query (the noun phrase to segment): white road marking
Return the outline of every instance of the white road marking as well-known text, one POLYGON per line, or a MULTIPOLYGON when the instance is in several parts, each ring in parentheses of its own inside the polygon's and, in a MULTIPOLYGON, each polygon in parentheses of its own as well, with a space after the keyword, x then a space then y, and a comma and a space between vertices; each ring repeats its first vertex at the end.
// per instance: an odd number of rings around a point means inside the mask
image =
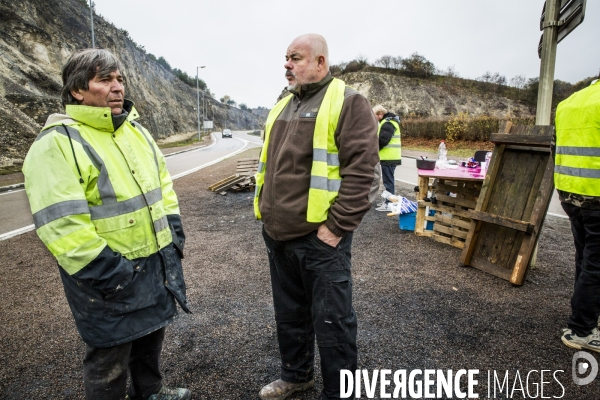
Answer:
POLYGON ((27 226, 5 233, 0 235, 0 241, 5 240, 18 235, 31 231, 35 229, 35 226, 36 225, 32 224, 27 226))

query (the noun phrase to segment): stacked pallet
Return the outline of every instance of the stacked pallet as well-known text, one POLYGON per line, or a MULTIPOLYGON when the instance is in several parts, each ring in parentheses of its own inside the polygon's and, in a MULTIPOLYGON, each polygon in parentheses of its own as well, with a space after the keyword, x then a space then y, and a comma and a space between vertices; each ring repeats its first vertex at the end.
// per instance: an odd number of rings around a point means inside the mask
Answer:
POLYGON ((256 174, 258 166, 258 159, 249 158, 239 159, 237 163, 236 174, 228 177, 209 186, 208 189, 214 192, 216 192, 222 195, 226 195, 228 190, 237 192, 245 190, 250 191, 254 191, 255 185, 255 180, 254 175, 256 174))
POLYGON ((433 197, 437 200, 435 204, 429 204, 431 210, 436 210, 435 216, 426 218, 434 221, 432 236, 437 241, 448 244, 459 248, 463 248, 467 237, 471 222, 468 211, 475 209, 482 184, 481 182, 467 181, 460 181, 448 179, 438 179, 432 187, 433 197))

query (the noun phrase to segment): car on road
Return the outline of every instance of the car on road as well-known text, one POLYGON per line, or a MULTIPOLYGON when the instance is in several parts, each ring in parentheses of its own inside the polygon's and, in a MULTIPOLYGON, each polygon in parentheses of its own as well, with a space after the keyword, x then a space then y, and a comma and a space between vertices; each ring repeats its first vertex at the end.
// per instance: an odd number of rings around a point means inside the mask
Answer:
POLYGON ((230 129, 223 129, 222 134, 222 138, 227 138, 225 137, 232 138, 232 133, 230 129))

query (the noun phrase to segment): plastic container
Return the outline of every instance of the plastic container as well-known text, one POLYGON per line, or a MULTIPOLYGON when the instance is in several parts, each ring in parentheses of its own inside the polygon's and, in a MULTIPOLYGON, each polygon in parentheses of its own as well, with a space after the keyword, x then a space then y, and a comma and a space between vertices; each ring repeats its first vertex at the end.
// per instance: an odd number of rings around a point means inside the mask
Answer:
POLYGON ((430 170, 434 170, 436 165, 436 161, 432 160, 422 159, 417 159, 416 161, 416 165, 418 169, 430 170))
POLYGON ((403 214, 399 216, 399 226, 400 230, 414 231, 415 229, 416 217, 416 212, 412 212, 412 213, 403 214))
MULTIPOLYGON (((427 221, 426 225, 425 230, 433 230, 434 222, 435 221, 427 221)), ((429 210, 429 212, 428 214, 430 217, 435 215, 436 211, 437 210, 429 210)))
POLYGON ((486 169, 489 168, 492 156, 492 152, 487 152, 485 157, 486 169))
POLYGON ((447 151, 446 146, 444 141, 442 140, 438 148, 437 166, 440 170, 446 168, 447 164, 447 151))

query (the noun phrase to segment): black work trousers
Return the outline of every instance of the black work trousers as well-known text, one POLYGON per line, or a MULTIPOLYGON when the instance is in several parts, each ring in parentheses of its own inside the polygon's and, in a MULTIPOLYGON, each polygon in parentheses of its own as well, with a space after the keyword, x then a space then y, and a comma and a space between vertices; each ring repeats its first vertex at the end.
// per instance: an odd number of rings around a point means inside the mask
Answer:
POLYGON ((160 357, 165 331, 164 327, 158 330, 131 342, 107 348, 99 348, 87 345, 84 361, 84 381, 86 400, 123 400, 126 394, 127 372, 129 371, 131 383, 127 393, 132 400, 145 399, 159 390, 161 386, 162 378, 159 368, 160 357))
MULTIPOLYGON (((395 179, 394 177, 396 166, 397 165, 381 164, 382 176, 383 185, 388 192, 395 195, 395 179)), ((390 202, 386 199, 386 204, 390 202)))
POLYGON ((583 209, 566 203, 561 203, 564 210, 569 217, 576 251, 575 262, 576 269, 575 276, 574 292, 571 301, 572 312, 568 322, 568 327, 576 334, 583 337, 589 335, 597 325, 600 314, 600 210, 583 209))
POLYGON ((286 382, 301 383, 311 381, 314 373, 314 350, 315 335, 319 349, 324 387, 321 395, 322 399, 340 399, 340 369, 347 369, 354 371, 357 366, 357 348, 356 344, 357 320, 352 304, 351 251, 352 233, 347 233, 335 248, 324 243, 316 236, 316 231, 302 237, 287 241, 276 241, 269 237, 263 229, 263 235, 266 245, 269 259, 278 341, 281 358, 281 379, 286 382))

